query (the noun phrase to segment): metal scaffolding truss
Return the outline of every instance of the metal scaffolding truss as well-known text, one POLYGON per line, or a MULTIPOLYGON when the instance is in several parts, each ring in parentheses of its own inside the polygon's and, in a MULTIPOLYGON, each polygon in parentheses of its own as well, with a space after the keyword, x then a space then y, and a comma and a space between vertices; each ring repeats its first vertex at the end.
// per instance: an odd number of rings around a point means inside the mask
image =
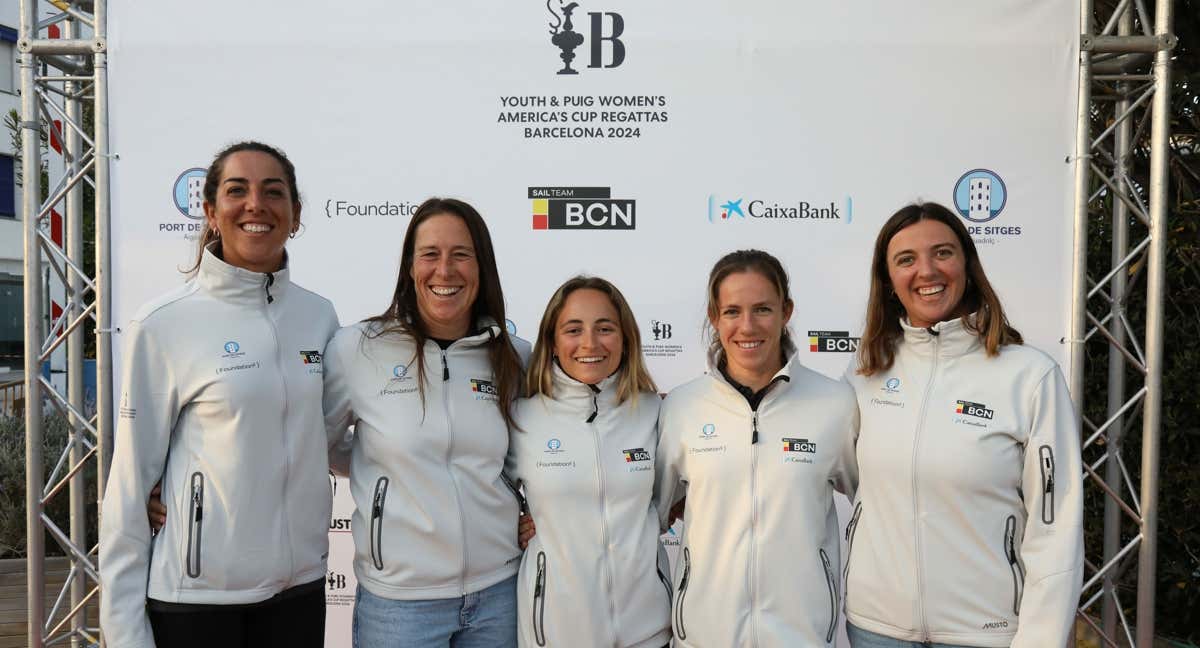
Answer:
POLYGON ((1079 99, 1075 187, 1075 243, 1070 368, 1072 393, 1081 412, 1086 398, 1107 398, 1105 420, 1082 418, 1085 490, 1104 501, 1103 519, 1084 519, 1088 528, 1103 526, 1103 546, 1088 546, 1079 618, 1107 646, 1153 646, 1156 571, 1159 451, 1162 401, 1164 272, 1167 237, 1167 173, 1170 115, 1170 51, 1176 43, 1172 31, 1172 0, 1158 0, 1153 14, 1148 13, 1145 0, 1082 1, 1079 99), (1092 357, 1105 357, 1107 364, 1106 394, 1085 392, 1086 345, 1094 344, 1092 357), (1133 475, 1122 453, 1123 443, 1140 423, 1141 469, 1133 475), (1087 260, 1089 241, 1104 244, 1111 238, 1110 263, 1087 260), (1150 161, 1149 178, 1132 173, 1135 155, 1150 161), (1122 574, 1137 564, 1136 596, 1131 596, 1122 574), (1127 376, 1133 376, 1140 384, 1126 385, 1127 376), (1144 307, 1144 318, 1130 316, 1144 307))
MULTIPOLYGON (((29 646, 87 645, 100 640, 99 628, 87 624, 82 610, 100 594, 96 545, 86 546, 84 467, 94 461, 101 498, 111 450, 113 417, 110 304, 109 163, 105 0, 51 0, 49 15, 39 20, 38 0, 22 0, 19 37, 25 274, 25 385, 29 646), (48 611, 43 540, 48 533, 70 558, 70 574, 48 611), (45 131, 62 143, 65 172, 42 201, 40 135, 45 131), (96 414, 88 416, 83 395, 84 322, 96 322, 96 414), (43 409, 47 404, 70 420, 70 435, 57 456, 43 457, 43 409), (95 274, 85 272, 83 184, 95 188, 95 274), (67 351, 67 394, 60 393, 41 373, 42 363, 64 344, 67 351), (66 298, 60 312, 49 318, 42 270, 48 266, 66 298), (70 498, 71 528, 63 530, 45 514, 46 504, 57 496, 70 498), (66 215, 63 245, 49 234, 52 210, 66 215), (91 107, 92 129, 85 124, 85 107, 91 107), (42 479, 49 458, 50 478, 42 479)), ((1094 0, 1081 0, 1081 42, 1075 189, 1075 233, 1069 375, 1077 405, 1083 408, 1086 343, 1108 345, 1107 418, 1103 421, 1083 420, 1086 488, 1100 490, 1106 499, 1103 547, 1089 547, 1079 612, 1082 623, 1100 633, 1104 646, 1152 646, 1154 610, 1166 218, 1172 0, 1159 0, 1152 15, 1141 0, 1121 0, 1098 15, 1094 0), (1111 234, 1111 266, 1099 279, 1088 275, 1087 242, 1102 232, 1111 234), (1122 442, 1140 420, 1142 456, 1139 484, 1121 454, 1122 442), (1140 180, 1129 173, 1134 152, 1151 157, 1149 180, 1140 180), (1137 563, 1136 608, 1120 584, 1122 574, 1137 563), (1134 326, 1132 294, 1145 293, 1144 326, 1134 326), (1127 373, 1143 379, 1141 385, 1125 385, 1127 373), (1100 133, 1091 132, 1096 122, 1106 124, 1100 133), (1131 289, 1144 280, 1143 292, 1131 289)), ((1090 528, 1101 520, 1084 520, 1090 528)))
POLYGON ((26 479, 28 575, 28 645, 37 648, 53 645, 89 646, 101 640, 97 620, 87 623, 86 610, 100 595, 96 544, 88 543, 85 468, 94 463, 101 496, 112 439, 109 255, 109 189, 105 0, 53 0, 40 8, 37 0, 21 0, 18 44, 21 102, 21 133, 24 245, 26 479), (48 534, 68 557, 71 569, 47 610, 44 539, 48 534), (84 394, 85 327, 90 321, 96 332, 96 412, 90 415, 84 394), (44 409, 48 404, 70 422, 65 446, 43 457, 44 409), (84 249, 84 184, 94 188, 95 273, 88 275, 84 249), (45 135, 61 153, 62 173, 43 201, 41 142, 45 135), (42 373, 43 365, 57 349, 66 346, 67 389, 63 394, 42 373), (71 517, 68 530, 61 528, 46 513, 49 501, 68 497, 71 517), (44 299, 50 289, 63 296, 63 305, 48 310, 44 299), (56 236, 52 221, 62 214, 64 236, 56 236), (52 465, 48 478, 42 473, 52 465), (94 127, 88 128, 87 112, 94 127), (51 269, 44 280, 42 270, 51 269))

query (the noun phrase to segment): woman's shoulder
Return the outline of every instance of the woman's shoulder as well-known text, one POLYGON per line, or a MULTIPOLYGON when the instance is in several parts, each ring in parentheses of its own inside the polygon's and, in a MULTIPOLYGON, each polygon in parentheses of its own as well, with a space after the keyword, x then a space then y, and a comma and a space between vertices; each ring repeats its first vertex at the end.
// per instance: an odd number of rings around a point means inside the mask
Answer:
POLYGON ((142 304, 137 310, 131 319, 134 322, 140 323, 144 326, 149 324, 153 321, 170 319, 173 313, 179 311, 191 296, 197 292, 197 283, 193 280, 176 287, 142 304))

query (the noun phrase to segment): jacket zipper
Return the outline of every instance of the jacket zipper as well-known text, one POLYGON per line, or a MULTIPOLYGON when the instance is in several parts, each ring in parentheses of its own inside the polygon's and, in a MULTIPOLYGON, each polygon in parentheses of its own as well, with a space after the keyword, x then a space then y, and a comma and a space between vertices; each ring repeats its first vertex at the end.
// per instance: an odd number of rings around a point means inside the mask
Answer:
POLYGON ((673 594, 670 580, 661 567, 658 556, 656 556, 656 572, 660 581, 663 585, 667 593, 668 605, 669 607, 673 599, 673 594))
POLYGON ((382 558, 382 532, 384 507, 389 481, 388 477, 382 476, 377 479, 374 492, 370 525, 370 555, 376 570, 382 570, 384 566, 382 558))
POLYGON ((450 377, 448 367, 447 350, 441 349, 441 360, 443 371, 443 403, 446 417, 448 442, 447 446, 446 467, 454 492, 455 502, 458 509, 460 521, 460 530, 462 541, 462 565, 460 573, 460 590, 463 596, 467 594, 465 586, 469 561, 469 542, 459 486, 453 472, 452 462, 454 443, 453 424, 450 403, 450 377))
MULTIPOLYGON (((598 498, 602 535, 602 559, 605 565, 606 587, 608 597, 610 628, 616 629, 615 602, 613 598, 614 582, 611 563, 609 531, 607 521, 605 489, 605 483, 603 471, 603 462, 600 450, 601 442, 598 431, 595 426, 590 426, 594 440, 594 449, 596 457, 596 474, 598 490, 598 498)), ((594 421, 598 413, 598 388, 592 384, 593 410, 587 420, 589 424, 594 421)), ((614 635, 612 644, 616 645, 616 639, 614 635)))
POLYGON ((830 619, 825 640, 827 644, 832 642, 837 618, 837 599, 836 586, 832 570, 830 558, 824 548, 819 548, 819 555, 822 562, 825 576, 829 593, 830 605, 830 619))
POLYGON ((918 427, 914 438, 911 470, 912 474, 912 499, 914 510, 914 534, 916 549, 917 594, 923 637, 923 641, 929 641, 930 637, 925 609, 924 586, 924 571, 920 527, 921 529, 919 490, 919 452, 921 436, 924 427, 931 391, 936 378, 939 355, 939 334, 931 329, 933 350, 929 377, 925 389, 918 418, 918 427))
POLYGON ((757 616, 757 548, 757 483, 758 425, 758 409, 752 409, 752 436, 751 459, 750 492, 750 501, 752 516, 750 528, 750 549, 748 566, 749 570, 750 590, 750 616, 756 620, 751 622, 753 645, 759 646, 757 616))
POLYGON ((1039 449, 1040 462, 1043 486, 1042 513, 1042 520, 1045 525, 1054 524, 1054 477, 1055 467, 1052 448, 1048 445, 1042 445, 1039 449))
POLYGON ((201 571, 201 554, 200 550, 203 513, 204 485, 203 475, 199 472, 194 472, 191 476, 191 489, 190 519, 187 542, 186 569, 187 575, 192 578, 199 578, 201 571))
POLYGON ((845 598, 848 594, 848 573, 855 538, 860 521, 863 506, 861 499, 855 506, 852 516, 847 526, 845 537, 847 542, 847 551, 846 564, 843 573, 843 597, 845 598))
POLYGON ((544 552, 539 551, 536 558, 537 569, 534 592, 532 619, 535 640, 538 646, 546 646, 544 630, 545 587, 546 571, 546 560, 544 552))
POLYGON ((1016 528, 1016 519, 1015 515, 1009 515, 1006 521, 1004 545, 1006 555, 1013 578, 1013 614, 1018 615, 1021 598, 1024 574, 1020 565, 1015 548, 1016 528))
POLYGON ((679 639, 686 640, 687 634, 684 626, 683 607, 690 576, 690 549, 685 546, 683 550, 683 571, 674 608, 676 632, 679 639))
POLYGON ((283 468, 282 491, 280 512, 283 519, 283 529, 290 568, 288 573, 295 574, 295 553, 291 542, 290 525, 288 514, 288 487, 291 457, 286 426, 288 409, 288 395, 286 378, 283 361, 280 355, 280 348, 278 330, 268 311, 268 306, 274 302, 274 298, 270 293, 270 288, 274 281, 273 273, 268 273, 264 289, 266 296, 266 302, 263 306, 264 317, 269 326, 274 344, 275 362, 279 377, 282 396, 282 411, 280 420, 281 428, 281 444, 283 448, 283 468))

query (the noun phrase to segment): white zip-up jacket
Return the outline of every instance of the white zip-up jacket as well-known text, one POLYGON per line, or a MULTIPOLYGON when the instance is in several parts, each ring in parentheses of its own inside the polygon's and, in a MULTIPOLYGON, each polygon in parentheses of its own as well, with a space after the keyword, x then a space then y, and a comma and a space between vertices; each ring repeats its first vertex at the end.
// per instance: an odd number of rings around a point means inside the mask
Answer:
POLYGON ((1025 345, 1005 345, 997 357, 987 357, 979 338, 958 319, 923 330, 906 324, 892 368, 870 377, 856 375, 853 362, 846 376, 856 391, 862 416, 857 456, 862 477, 848 534, 847 618, 859 628, 904 640, 992 647, 1041 648, 1063 646, 1074 617, 1082 576, 1082 514, 1080 442, 1068 390, 1056 363, 1040 351, 1025 345))
POLYGON ((506 470, 515 483, 522 485, 530 510, 537 523, 537 534, 527 547, 521 564, 518 593, 518 646, 526 647, 660 648, 670 640, 670 588, 667 557, 660 543, 658 514, 651 502, 660 400, 657 394, 639 394, 617 405, 615 375, 593 387, 574 380, 554 365, 553 399, 540 395, 518 401, 515 419, 521 429, 512 433, 506 470))
POLYGON ((322 351, 339 324, 329 301, 290 282, 287 268, 267 275, 231 266, 205 250, 196 278, 142 307, 128 328, 112 468, 104 500, 100 540, 100 573, 105 592, 101 605, 101 620, 109 645, 130 648, 155 646, 146 612, 146 597, 171 603, 242 604, 262 601, 290 587, 320 579, 325 574, 331 501, 324 429, 321 422, 322 351), (152 539, 145 512, 149 491, 161 479, 161 500, 168 510, 165 526, 152 539))
POLYGON ((683 535, 673 581, 675 594, 672 618, 676 646, 701 648, 832 646, 840 607, 838 572, 840 561, 839 526, 832 492, 852 493, 856 479, 854 444, 858 420, 854 395, 846 383, 832 380, 804 367, 793 357, 776 376, 756 412, 710 361, 709 373, 672 391, 662 404, 655 496, 663 530, 671 505, 686 494, 683 535))
MULTIPOLYGON (((501 333, 496 324, 486 323, 479 332, 456 341, 443 351, 434 340, 427 341, 423 348, 426 376, 424 404, 418 386, 417 351, 410 337, 392 333, 374 337, 365 334, 377 325, 363 322, 340 329, 331 340, 326 353, 325 418, 331 447, 342 442, 348 426, 354 426, 350 459, 350 484, 355 506, 351 527, 355 545, 354 570, 359 583, 374 595, 395 600, 420 600, 458 597, 487 588, 517 573, 520 551, 517 546, 518 499, 503 481, 502 472, 508 447, 508 430, 496 403, 498 397, 488 353, 488 343, 501 333)), ((526 342, 514 339, 519 353, 526 342)))

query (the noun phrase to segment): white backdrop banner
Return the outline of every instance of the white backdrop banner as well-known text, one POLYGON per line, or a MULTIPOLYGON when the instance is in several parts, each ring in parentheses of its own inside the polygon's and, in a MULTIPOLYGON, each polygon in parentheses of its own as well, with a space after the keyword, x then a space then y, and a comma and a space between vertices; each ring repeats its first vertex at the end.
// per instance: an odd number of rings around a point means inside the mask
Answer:
MULTIPOLYGON (((608 277, 624 291, 638 317, 650 368, 665 391, 703 372, 704 283, 713 261, 735 248, 757 247, 779 255, 790 272, 796 307, 791 323, 805 364, 834 376, 844 369, 861 335, 873 237, 886 217, 913 200, 939 201, 962 214, 1013 322, 1031 343, 1063 361, 1069 309, 1073 152, 1077 79, 1078 3, 1074 0, 931 0, 919 3, 734 0, 580 0, 449 0, 438 3, 210 0, 206 2, 110 0, 113 203, 114 322, 126 322, 138 305, 183 281, 204 221, 189 196, 216 150, 240 139, 259 139, 282 147, 296 163, 304 205, 302 233, 289 245, 295 281, 332 299, 344 325, 385 310, 395 283, 401 239, 414 207, 431 194, 463 198, 477 207, 489 224, 509 305, 510 329, 531 341, 547 298, 562 281, 580 272, 608 277)), ((338 488, 331 537, 328 646, 347 646, 354 587, 348 526, 351 506, 345 485, 338 488)))

